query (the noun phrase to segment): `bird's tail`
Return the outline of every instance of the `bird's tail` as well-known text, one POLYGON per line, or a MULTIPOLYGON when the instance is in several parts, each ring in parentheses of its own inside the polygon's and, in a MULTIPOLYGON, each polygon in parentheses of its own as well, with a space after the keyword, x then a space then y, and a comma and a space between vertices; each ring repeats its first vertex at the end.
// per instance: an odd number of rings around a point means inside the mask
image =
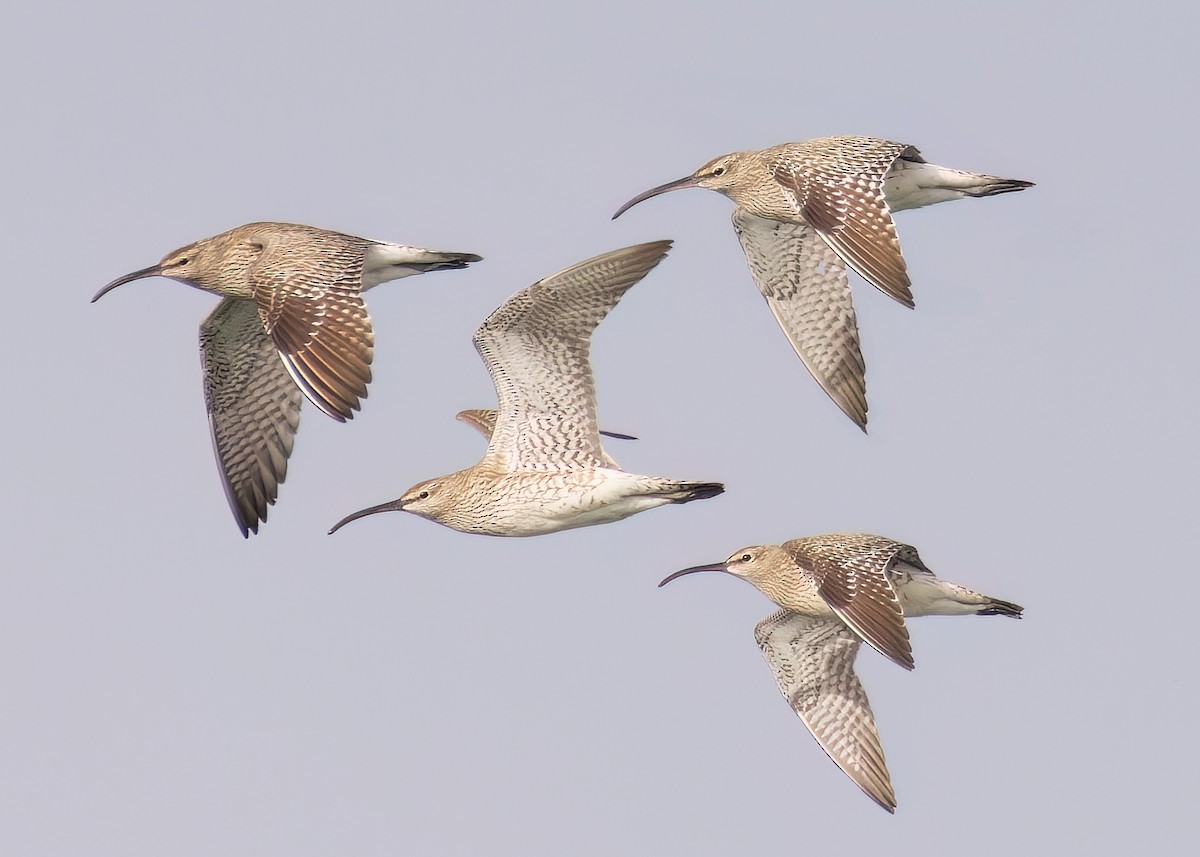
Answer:
POLYGON ((466 268, 469 263, 481 261, 482 257, 476 254, 422 250, 419 254, 426 257, 418 261, 406 262, 405 266, 415 269, 423 273, 432 271, 447 270, 456 270, 466 268))
POLYGON ((435 250, 407 245, 378 242, 368 246, 364 260, 364 287, 369 288, 372 283, 383 282, 403 276, 441 270, 452 270, 466 268, 469 263, 481 261, 482 257, 477 254, 435 250))
POLYGON ((914 567, 900 560, 896 566, 900 587, 898 592, 906 616, 950 615, 1002 615, 1020 618, 1024 609, 1020 605, 991 597, 955 583, 938 578, 926 569, 914 567))
POLYGON ((672 503, 685 503, 714 497, 724 492, 725 488, 722 483, 710 482, 674 482, 668 491, 662 492, 672 503))
POLYGON ((1011 179, 988 175, 964 173, 966 185, 962 190, 965 195, 975 197, 984 197, 1019 191, 1034 186, 1033 182, 1022 180, 1011 179))
POLYGON ((898 161, 884 181, 884 189, 889 208, 896 212, 966 197, 980 198, 1018 191, 1034 186, 1033 182, 970 172, 923 162, 898 161))
POLYGON ((1023 607, 1014 603, 992 598, 986 606, 979 610, 977 615, 998 615, 1009 616, 1015 618, 1022 618, 1023 611, 1023 607))

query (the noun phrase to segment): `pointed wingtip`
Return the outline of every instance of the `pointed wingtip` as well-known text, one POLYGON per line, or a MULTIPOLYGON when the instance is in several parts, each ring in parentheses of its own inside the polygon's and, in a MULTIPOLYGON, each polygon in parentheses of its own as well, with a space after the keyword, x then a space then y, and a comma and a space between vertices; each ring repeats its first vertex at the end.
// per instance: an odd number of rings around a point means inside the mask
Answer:
POLYGON ((620 440, 633 441, 640 440, 637 436, 622 433, 600 430, 601 435, 620 440))
POLYGON ((866 641, 869 645, 889 660, 910 672, 915 669, 915 660, 910 646, 905 650, 893 653, 884 651, 869 640, 866 641))
MULTIPOLYGON (((842 407, 843 412, 860 430, 864 435, 868 435, 868 408, 864 397, 861 410, 851 407, 842 407)), ((841 406, 842 403, 834 401, 841 406)))
MULTIPOLYGON (((322 392, 307 376, 313 371, 302 361, 297 360, 296 356, 286 347, 276 341, 276 348, 283 364, 289 375, 308 401, 329 417, 340 423, 344 423, 354 418, 354 412, 361 409, 361 399, 367 398, 367 392, 364 388, 360 394, 335 389, 324 383, 327 392, 322 392)), ((320 380, 319 376, 314 373, 314 380, 320 380)), ((369 383, 370 377, 368 368, 367 380, 369 383)), ((318 361, 316 365, 324 365, 318 361)), ((316 360, 315 356, 310 358, 316 360)))
POLYGON ((234 513, 234 520, 244 540, 248 540, 252 532, 257 536, 259 523, 257 516, 252 518, 245 515, 245 510, 236 505, 237 501, 231 492, 227 478, 224 481, 226 497, 229 501, 234 513))
MULTIPOLYGON (((863 279, 874 285, 898 303, 909 309, 915 309, 915 298, 912 292, 912 282, 905 271, 901 279, 888 281, 882 280, 878 282, 863 275, 863 279)), ((858 272, 862 277, 862 272, 858 272)))
POLYGON ((846 401, 839 397, 835 396, 828 389, 826 392, 843 413, 864 435, 868 434, 868 413, 865 400, 861 409, 856 406, 857 402, 846 401))

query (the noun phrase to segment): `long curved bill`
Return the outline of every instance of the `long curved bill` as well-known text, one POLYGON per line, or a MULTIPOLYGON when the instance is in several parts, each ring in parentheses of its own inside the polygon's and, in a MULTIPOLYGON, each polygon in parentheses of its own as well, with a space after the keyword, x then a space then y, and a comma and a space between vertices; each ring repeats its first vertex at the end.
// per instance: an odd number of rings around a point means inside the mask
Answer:
POLYGON ((727 568, 726 563, 716 563, 714 564, 702 565, 688 568, 672 573, 658 584, 659 588, 676 579, 682 576, 694 573, 703 572, 727 572, 727 568))
POLYGON ((614 220, 633 206, 645 200, 664 193, 676 190, 694 187, 698 186, 698 179, 694 176, 687 177, 655 187, 636 196, 620 207, 612 217, 614 220))
POLYGON ((385 503, 364 509, 351 514, 342 519, 331 528, 327 533, 331 535, 345 525, 357 519, 370 515, 382 512, 395 511, 399 511, 403 508, 400 500, 395 500, 385 503))
POLYGON ((161 272, 160 264, 156 264, 130 273, 116 279, 106 285, 95 294, 91 300, 92 304, 107 293, 119 286, 135 280, 149 277, 158 276, 161 272))

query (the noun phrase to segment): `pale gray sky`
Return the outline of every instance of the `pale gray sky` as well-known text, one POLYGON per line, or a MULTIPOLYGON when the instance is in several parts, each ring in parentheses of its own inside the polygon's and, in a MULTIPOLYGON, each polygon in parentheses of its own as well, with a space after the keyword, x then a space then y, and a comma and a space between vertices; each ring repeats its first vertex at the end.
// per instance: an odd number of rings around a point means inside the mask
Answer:
POLYGON ((0 626, 0 852, 25 855, 729 855, 791 852, 950 855, 1183 853, 1191 837, 1197 746, 1193 638, 1197 292, 1194 269, 1195 18, 1146 4, 868 4, 608 2, 583 11, 550 4, 216 3, 28 4, 0 33, 4 112, 2 238, 8 268, 5 544, 0 626), (377 333, 375 380, 360 418, 340 426, 306 405, 288 480, 260 536, 242 541, 226 506, 210 450, 197 357, 197 326, 215 299, 166 280, 139 281, 90 306, 100 285, 184 243, 260 218, 485 255, 471 270, 391 282, 368 295, 377 333), (340 516, 476 460, 482 441, 452 416, 495 399, 469 338, 476 325, 512 292, 574 261, 627 244, 670 236, 676 249, 600 327, 593 352, 603 425, 642 438, 613 451, 633 471, 727 482, 724 497, 539 539, 471 538, 406 515, 377 516, 326 537, 340 516), (618 204, 723 152, 836 133, 869 134, 914 144, 934 163, 1038 181, 1032 191, 898 215, 918 308, 912 313, 855 279, 871 406, 871 435, 865 438, 812 383, 754 288, 720 195, 673 193, 608 222, 618 204), (892 770, 900 809, 888 817, 830 763, 780 696, 751 631, 773 607, 747 584, 713 575, 654 589, 669 571, 723 558, 740 545, 859 528, 912 542, 940 575, 1026 606, 1027 619, 923 619, 910 622, 918 668, 910 675, 866 649, 858 659, 892 770))

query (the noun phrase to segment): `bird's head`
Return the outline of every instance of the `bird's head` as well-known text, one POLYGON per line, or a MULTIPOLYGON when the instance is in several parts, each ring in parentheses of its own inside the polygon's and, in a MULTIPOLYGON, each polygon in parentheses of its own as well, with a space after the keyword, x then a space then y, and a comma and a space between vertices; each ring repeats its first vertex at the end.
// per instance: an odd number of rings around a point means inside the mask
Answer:
POLYGON ((682 576, 699 572, 723 572, 750 582, 766 595, 777 601, 776 594, 789 583, 787 579, 796 569, 796 564, 785 550, 777 545, 756 545, 740 549, 723 562, 692 567, 672 573, 660 583, 660 587, 682 576))
POLYGON ((264 244, 248 231, 246 226, 225 233, 197 241, 166 254, 159 263, 130 273, 116 279, 106 285, 92 298, 94 302, 118 286, 140 279, 157 276, 165 277, 205 290, 225 294, 243 292, 246 296, 250 295, 246 272, 264 249, 264 244))
POLYGON ((442 479, 430 479, 413 486, 397 501, 401 510, 423 517, 438 520, 439 512, 447 505, 449 500, 447 488, 442 479))

